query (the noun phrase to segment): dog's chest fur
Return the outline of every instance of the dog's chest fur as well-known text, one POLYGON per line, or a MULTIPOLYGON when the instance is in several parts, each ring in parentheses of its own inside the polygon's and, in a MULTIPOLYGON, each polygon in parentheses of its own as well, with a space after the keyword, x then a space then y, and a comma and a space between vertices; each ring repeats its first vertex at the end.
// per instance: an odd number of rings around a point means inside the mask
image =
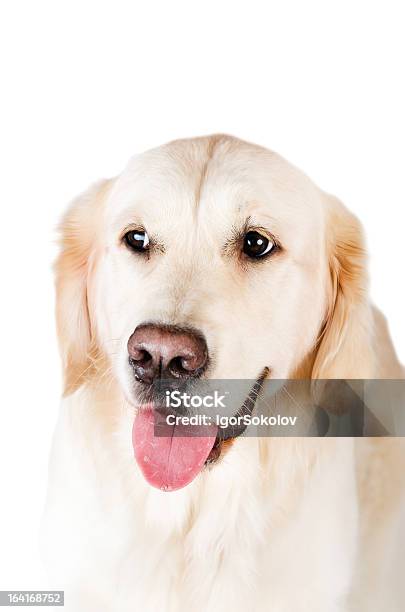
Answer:
POLYGON ((357 513, 351 440, 239 439, 221 463, 200 475, 191 485, 175 493, 164 493, 153 489, 144 482, 132 457, 129 419, 118 419, 113 430, 86 407, 83 393, 64 402, 54 442, 50 491, 44 525, 45 553, 56 582, 66 584, 67 609, 90 612, 184 612, 189 611, 214 612, 247 610, 262 611, 338 610, 350 586, 355 552, 357 513))

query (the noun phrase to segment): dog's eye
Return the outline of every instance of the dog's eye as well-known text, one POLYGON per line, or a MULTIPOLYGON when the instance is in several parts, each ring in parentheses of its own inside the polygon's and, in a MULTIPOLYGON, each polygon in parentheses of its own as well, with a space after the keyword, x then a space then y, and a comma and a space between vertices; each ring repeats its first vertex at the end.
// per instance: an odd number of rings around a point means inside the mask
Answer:
POLYGON ((251 258, 259 258, 264 256, 270 253, 274 249, 275 245, 273 241, 256 231, 250 231, 244 235, 243 252, 251 258))
POLYGON ((149 237, 146 231, 142 230, 130 230, 125 234, 124 239, 127 245, 133 250, 140 252, 146 252, 149 247, 149 237))

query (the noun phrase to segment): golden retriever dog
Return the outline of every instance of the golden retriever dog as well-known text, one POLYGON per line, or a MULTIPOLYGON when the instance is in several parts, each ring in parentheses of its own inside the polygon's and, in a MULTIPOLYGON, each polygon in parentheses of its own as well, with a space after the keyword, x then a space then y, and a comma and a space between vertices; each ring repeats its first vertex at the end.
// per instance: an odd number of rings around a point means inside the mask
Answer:
POLYGON ((61 224, 61 251, 56 265, 57 323, 65 380, 64 395, 52 449, 49 486, 43 530, 43 552, 55 587, 66 589, 66 607, 75 612, 374 612, 404 610, 404 518, 405 450, 402 438, 376 438, 234 435, 221 440, 215 427, 200 436, 155 436, 153 424, 156 406, 151 391, 156 380, 169 380, 175 385, 200 380, 243 380, 255 382, 257 399, 264 380, 360 379, 404 378, 383 317, 369 301, 365 250, 360 223, 338 199, 320 190, 300 171, 273 152, 229 136, 217 135, 173 142, 134 158, 119 177, 99 182, 73 202, 61 224))

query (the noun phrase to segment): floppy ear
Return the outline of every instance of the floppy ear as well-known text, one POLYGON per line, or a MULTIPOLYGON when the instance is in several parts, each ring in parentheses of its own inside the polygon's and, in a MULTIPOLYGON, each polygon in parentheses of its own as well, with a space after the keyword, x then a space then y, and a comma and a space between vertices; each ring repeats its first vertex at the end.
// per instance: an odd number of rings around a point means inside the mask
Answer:
POLYGON ((64 373, 64 395, 68 395, 77 389, 90 375, 97 351, 97 343, 88 306, 88 279, 94 265, 97 246, 97 238, 102 212, 103 203, 110 185, 110 181, 102 181, 90 187, 87 191, 72 202, 59 227, 61 237, 60 241, 61 251, 55 264, 56 284, 56 310, 57 328, 64 373))
POLYGON ((323 379, 341 379, 372 378, 374 369, 374 361, 372 347, 373 328, 371 307, 368 298, 368 283, 366 267, 366 255, 362 230, 359 221, 335 198, 325 194, 328 211, 327 244, 330 279, 328 293, 328 305, 325 323, 318 346, 312 371, 312 378, 323 379))

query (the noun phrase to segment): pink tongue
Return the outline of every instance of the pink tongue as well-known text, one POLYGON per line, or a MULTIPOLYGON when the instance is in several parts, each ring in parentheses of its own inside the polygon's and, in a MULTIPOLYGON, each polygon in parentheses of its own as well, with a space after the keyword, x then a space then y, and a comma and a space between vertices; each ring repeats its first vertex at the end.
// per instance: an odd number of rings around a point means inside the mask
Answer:
POLYGON ((152 408, 146 408, 138 411, 134 424, 132 438, 135 458, 146 480, 153 486, 165 491, 172 491, 183 487, 190 483, 201 470, 215 442, 217 431, 217 427, 213 425, 201 426, 170 425, 164 424, 164 436, 155 436, 155 418, 163 420, 152 408))

